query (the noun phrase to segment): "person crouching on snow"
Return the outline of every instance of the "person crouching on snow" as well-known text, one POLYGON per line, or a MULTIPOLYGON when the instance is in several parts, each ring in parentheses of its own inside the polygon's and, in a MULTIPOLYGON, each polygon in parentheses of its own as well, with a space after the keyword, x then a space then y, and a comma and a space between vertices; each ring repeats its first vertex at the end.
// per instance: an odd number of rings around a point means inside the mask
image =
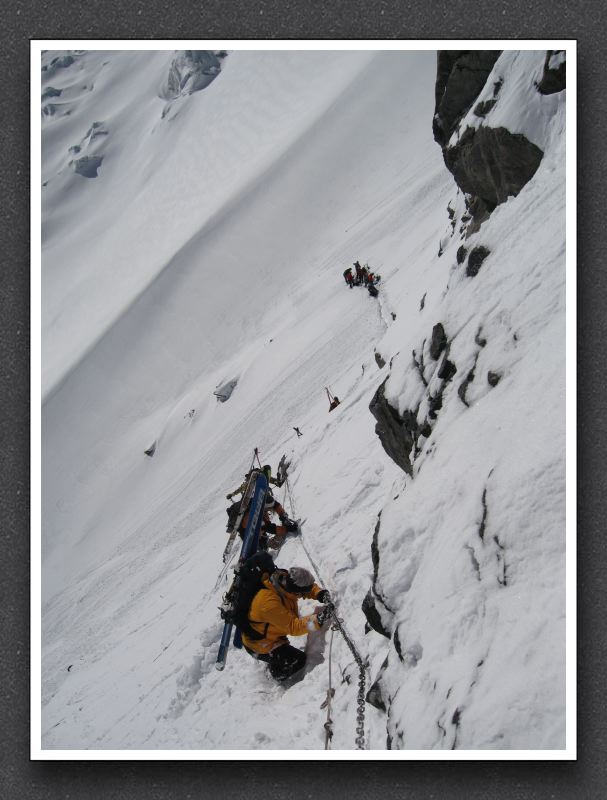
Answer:
POLYGON ((248 619, 251 628, 258 638, 254 638, 243 631, 242 640, 245 650, 254 658, 268 663, 270 675, 278 681, 282 681, 304 668, 307 654, 289 644, 287 636, 302 636, 321 628, 333 611, 329 592, 315 584, 312 574, 304 568, 293 567, 288 570, 278 569, 270 575, 264 576, 263 586, 254 597, 249 608, 248 619), (299 617, 298 599, 311 598, 326 604, 317 607, 312 614, 299 617))

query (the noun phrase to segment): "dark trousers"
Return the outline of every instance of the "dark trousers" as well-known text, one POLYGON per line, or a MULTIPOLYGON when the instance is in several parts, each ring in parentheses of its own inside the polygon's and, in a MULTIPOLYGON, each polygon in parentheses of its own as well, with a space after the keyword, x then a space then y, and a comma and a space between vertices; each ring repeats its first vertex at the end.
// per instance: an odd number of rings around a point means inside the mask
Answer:
POLYGON ((288 644, 284 644, 267 654, 263 654, 257 653, 245 648, 249 654, 258 660, 263 661, 269 664, 269 670, 272 677, 279 681, 284 680, 297 672, 304 667, 306 660, 306 656, 304 652, 288 644))

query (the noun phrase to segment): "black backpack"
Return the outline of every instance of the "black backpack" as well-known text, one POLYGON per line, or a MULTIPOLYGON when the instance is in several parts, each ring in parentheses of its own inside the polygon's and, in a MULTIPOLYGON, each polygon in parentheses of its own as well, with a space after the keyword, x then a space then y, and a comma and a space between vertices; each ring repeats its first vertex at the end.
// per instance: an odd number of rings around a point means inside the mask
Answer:
POLYGON ((236 576, 234 584, 234 591, 232 622, 243 633, 253 640, 262 640, 266 634, 260 634, 252 628, 248 618, 249 610, 254 597, 264 587, 262 580, 264 574, 272 574, 277 568, 268 552, 261 551, 248 558, 236 571, 236 576))

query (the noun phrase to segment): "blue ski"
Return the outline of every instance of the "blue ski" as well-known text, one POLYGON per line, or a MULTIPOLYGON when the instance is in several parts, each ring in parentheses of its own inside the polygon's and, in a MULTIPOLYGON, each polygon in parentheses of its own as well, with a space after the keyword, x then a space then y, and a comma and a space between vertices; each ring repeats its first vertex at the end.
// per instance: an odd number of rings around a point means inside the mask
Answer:
MULTIPOLYGON (((241 564, 257 551, 266 495, 268 487, 268 481, 264 474, 260 473, 256 478, 253 496, 249 508, 249 516, 243 539, 243 543, 238 564, 241 564)), ((225 621, 224 628, 216 661, 216 669, 222 670, 225 666, 233 626, 233 622, 225 621)), ((234 639, 234 646, 242 648, 240 633, 237 629, 234 639)))

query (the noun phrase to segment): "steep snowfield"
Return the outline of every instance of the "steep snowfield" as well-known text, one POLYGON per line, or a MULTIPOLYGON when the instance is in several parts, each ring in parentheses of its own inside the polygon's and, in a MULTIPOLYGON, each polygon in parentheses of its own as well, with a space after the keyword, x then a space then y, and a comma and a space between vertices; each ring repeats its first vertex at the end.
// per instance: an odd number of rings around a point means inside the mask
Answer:
MULTIPOLYGON (((207 89, 167 102, 165 87, 174 52, 76 52, 75 62, 42 81, 61 91, 54 115, 43 117, 43 249, 42 748, 50 750, 314 750, 323 748, 330 631, 309 636, 306 675, 290 688, 274 685, 261 665, 232 648, 224 673, 213 669, 222 627, 217 609, 229 575, 216 586, 225 539, 225 494, 240 482, 257 445, 264 464, 289 454, 295 516, 305 519, 303 541, 337 600, 347 630, 368 666, 367 689, 380 673, 389 716, 366 704, 366 748, 399 748, 564 748, 564 98, 550 98, 546 156, 534 180, 494 214, 474 238, 492 251, 476 279, 465 278, 454 257, 459 243, 448 225, 447 204, 462 204, 432 136, 435 53, 231 52, 207 89), (481 326, 488 343, 479 353, 475 371, 499 370, 503 377, 494 389, 479 379, 470 383, 465 406, 454 384, 410 478, 386 456, 367 406, 381 381, 401 411, 419 391, 409 360, 440 320, 447 328, 457 363, 473 368, 481 326), (380 511, 378 581, 400 646, 366 627, 361 603, 373 580, 371 543, 380 511), (383 275, 378 300, 345 285, 341 271, 357 257, 383 275), (70 146, 103 158, 95 179, 74 174, 70 146), (220 404, 212 392, 230 379, 238 379, 230 400, 220 404), (331 415, 324 389, 328 384, 343 402, 331 415), (390 363, 379 370, 375 349, 390 363), (485 539, 478 534, 486 503, 485 539), (156 440, 153 459, 143 453, 156 440)), ((354 749, 358 671, 349 650, 337 633, 332 644, 334 751, 354 749)), ((279 565, 310 565, 299 541, 291 539, 280 552, 279 565)))

